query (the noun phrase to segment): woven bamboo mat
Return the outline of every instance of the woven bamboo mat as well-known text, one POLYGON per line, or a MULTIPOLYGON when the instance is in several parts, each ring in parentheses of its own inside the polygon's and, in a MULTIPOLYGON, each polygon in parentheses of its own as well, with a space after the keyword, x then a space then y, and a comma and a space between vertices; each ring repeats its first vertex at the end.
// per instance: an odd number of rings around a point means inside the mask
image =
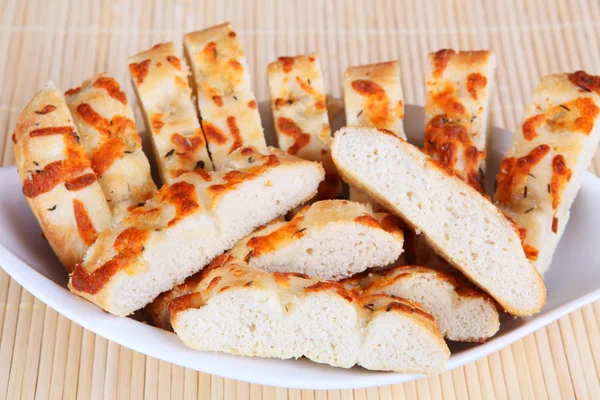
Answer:
MULTIPOLYGON (((127 75, 126 56, 166 39, 181 43, 182 33, 231 19, 246 50, 258 100, 267 99, 266 64, 280 55, 289 55, 316 50, 320 53, 330 93, 340 97, 343 68, 350 65, 394 59, 401 61, 403 87, 407 103, 424 104, 423 66, 426 52, 445 47, 465 49, 491 48, 499 57, 498 88, 493 101, 494 124, 515 130, 528 97, 542 74, 580 69, 600 74, 600 3, 589 1, 422 1, 299 0, 279 2, 273 0, 192 2, 156 0, 150 1, 22 1, 0 0, 0 160, 3 166, 14 164, 10 141, 20 110, 34 93, 50 78, 63 88, 74 87, 96 72, 107 71, 127 87, 129 97, 133 98, 127 75)), ((10 398, 187 398, 318 399, 511 398, 600 398, 600 302, 584 307, 491 356, 451 372, 406 384, 354 391, 311 391, 291 390, 248 384, 192 371, 133 352, 86 331, 41 303, 0 270, 0 395, 10 398)), ((590 169, 600 173, 600 153, 590 169)))

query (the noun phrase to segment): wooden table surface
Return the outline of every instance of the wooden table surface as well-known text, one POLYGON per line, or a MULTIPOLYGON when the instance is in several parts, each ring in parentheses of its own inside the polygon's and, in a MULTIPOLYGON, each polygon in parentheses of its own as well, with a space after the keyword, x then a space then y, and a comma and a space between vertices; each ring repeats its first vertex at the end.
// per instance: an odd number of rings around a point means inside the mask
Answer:
MULTIPOLYGON (((259 100, 267 99, 266 64, 281 55, 292 55, 310 51, 320 52, 328 89, 335 96, 340 96, 343 70, 350 65, 396 59, 401 61, 402 83, 407 103, 424 104, 424 67, 426 52, 446 47, 465 49, 492 49, 499 59, 498 84, 493 103, 493 124, 514 130, 522 117, 524 105, 542 74, 582 69, 600 75, 600 4, 595 1, 457 1, 361 1, 275 0, 194 2, 157 0, 149 1, 22 1, 0 0, 0 160, 4 166, 14 164, 10 138, 20 111, 36 91, 51 79, 61 88, 75 87, 92 74, 103 71, 115 76, 134 98, 127 76, 127 56, 161 41, 173 40, 180 45, 182 33, 231 20, 245 48, 253 78, 253 86, 259 100)), ((185 369, 129 350, 85 330, 44 305, 0 270, 0 395, 10 399, 27 398, 175 398, 331 399, 520 398, 591 398, 600 399, 600 302, 588 305, 493 355, 450 372, 406 384, 351 391, 301 391, 247 384, 185 369)), ((600 173, 600 158, 598 154, 590 170, 600 173)))

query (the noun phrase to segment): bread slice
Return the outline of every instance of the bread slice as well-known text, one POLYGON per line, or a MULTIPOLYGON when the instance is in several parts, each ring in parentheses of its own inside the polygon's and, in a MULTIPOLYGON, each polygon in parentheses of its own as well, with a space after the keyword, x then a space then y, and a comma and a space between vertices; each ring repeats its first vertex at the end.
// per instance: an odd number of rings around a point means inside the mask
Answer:
MULTIPOLYGON (((344 102, 347 126, 365 126, 386 129, 406 140, 406 136, 403 127, 404 113, 404 101, 400 78, 400 66, 398 60, 376 64, 351 67, 346 69, 344 77, 344 102)), ((369 196, 358 188, 350 185, 349 192, 350 200, 362 203, 370 203, 378 211, 384 211, 382 207, 374 202, 369 196)))
POLYGON ((202 126, 207 139, 210 153, 215 167, 220 168, 227 155, 242 146, 253 146, 259 149, 265 148, 266 144, 255 97, 251 89, 249 73, 243 50, 229 22, 185 35, 184 42, 185 53, 191 67, 199 109, 202 119, 202 126))
POLYGON ((302 209, 290 222, 276 221, 264 226, 240 241, 229 253, 244 260, 250 265, 271 272, 293 272, 306 274, 320 279, 337 280, 346 278, 372 267, 384 266, 396 261, 402 252, 403 240, 403 233, 397 217, 391 214, 374 214, 368 206, 344 200, 330 200, 317 202, 302 209))
POLYGON ((214 261, 210 270, 189 293, 172 301, 170 305, 171 322, 177 334, 188 347, 204 351, 218 351, 247 356, 273 357, 286 359, 304 356, 313 361, 345 368, 349 368, 357 364, 369 369, 413 373, 435 373, 444 370, 449 355, 449 351, 435 323, 435 319, 418 305, 406 300, 384 295, 359 297, 336 282, 320 281, 300 274, 288 273, 269 273, 253 267, 234 257, 223 255, 214 261))
POLYGON ((403 129, 404 111, 404 101, 400 78, 400 69, 398 60, 383 63, 351 67, 346 69, 344 77, 344 95, 346 122, 347 126, 369 126, 388 130, 402 138, 407 139, 403 129))
POLYGON ((81 142, 91 161, 91 166, 97 177, 115 219, 120 220, 128 214, 128 209, 142 203, 154 195, 156 188, 151 176, 149 162, 142 149, 142 142, 135 125, 133 112, 124 93, 115 79, 104 74, 100 74, 84 82, 81 86, 67 91, 66 100, 81 138, 81 142))
POLYGON ((545 303, 546 293, 542 278, 525 256, 516 228, 490 201, 453 174, 442 165, 412 145, 390 133, 372 128, 348 127, 336 132, 332 146, 332 156, 340 173, 349 183, 365 190, 374 198, 424 234, 429 243, 449 262, 464 273, 466 277, 491 295, 508 313, 519 316, 530 315, 539 311, 545 303))
POLYGON ((316 199, 334 199, 340 196, 342 185, 330 155, 330 146, 332 138, 327 110, 324 83, 319 59, 316 53, 291 57, 279 57, 278 60, 269 64, 267 77, 270 90, 273 116, 278 146, 289 153, 308 160, 321 162, 325 169, 327 176, 320 189, 316 199))
POLYGON ((456 52, 450 49, 444 49, 428 55, 428 68, 426 77, 427 91, 425 107, 425 133, 424 148, 427 154, 455 172, 458 176, 478 191, 483 192, 486 150, 486 144, 488 136, 491 94, 494 86, 494 76, 496 64, 495 57, 490 51, 466 51, 456 52))
POLYGON ((596 151, 600 137, 600 76, 591 76, 581 70, 571 74, 544 75, 526 108, 524 121, 514 136, 512 144, 501 163, 500 170, 496 180, 497 188, 494 198, 497 205, 514 220, 521 233, 525 249, 529 258, 542 274, 548 270, 555 250, 569 218, 569 210, 580 187, 582 178, 596 151))
POLYGON ((448 340, 467 342, 482 342, 496 334, 500 328, 499 315, 495 302, 490 296, 479 290, 458 274, 427 267, 405 265, 386 270, 366 272, 342 282, 347 287, 362 295, 367 294, 383 294, 401 297, 419 303, 434 316, 442 334, 448 340))
POLYGON ((17 122, 16 131, 12 138, 15 158, 25 197, 34 214, 41 226, 45 236, 64 267, 69 271, 82 261, 85 251, 96 239, 99 233, 111 224, 112 216, 102 190, 90 165, 90 161, 80 141, 80 137, 70 115, 64 95, 50 82, 47 87, 38 92, 22 112, 17 122))
POLYGON ((132 83, 138 97, 145 119, 147 131, 151 133, 150 137, 159 174, 163 183, 172 183, 180 174, 199 168, 212 172, 213 166, 207 148, 205 137, 199 123, 194 104, 191 98, 192 93, 188 83, 187 69, 178 57, 173 43, 162 43, 129 58, 129 67, 132 83))
POLYGON ((156 195, 143 206, 136 208, 120 223, 104 231, 86 255, 84 263, 78 266, 71 275, 69 289, 116 315, 125 316, 145 306, 161 293, 183 282, 185 278, 199 271, 215 257, 232 246, 257 227, 288 211, 314 195, 320 182, 325 176, 320 164, 299 159, 273 148, 261 154, 252 148, 241 148, 233 154, 222 169, 211 174, 200 169, 184 174, 173 183, 163 186, 156 195))

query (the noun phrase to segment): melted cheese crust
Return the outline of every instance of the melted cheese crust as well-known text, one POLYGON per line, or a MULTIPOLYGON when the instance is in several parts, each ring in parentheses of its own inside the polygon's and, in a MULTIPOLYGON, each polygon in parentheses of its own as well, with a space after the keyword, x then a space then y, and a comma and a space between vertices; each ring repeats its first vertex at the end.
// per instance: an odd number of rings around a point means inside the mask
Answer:
POLYGON ((324 83, 319 59, 317 54, 312 54, 293 57, 281 57, 275 62, 269 64, 267 77, 270 89, 273 116, 279 147, 289 153, 308 160, 322 162, 328 176, 323 183, 316 200, 337 198, 341 191, 341 182, 331 158, 330 147, 332 138, 327 111, 324 83))
POLYGON ((136 128, 132 110, 123 91, 114 78, 104 75, 99 75, 81 84, 83 86, 66 91, 66 100, 81 138, 81 142, 91 160, 91 166, 96 175, 115 218, 119 220, 126 215, 128 209, 152 197, 156 189, 150 173, 150 166, 141 146, 141 139, 136 128))
POLYGON ((347 127, 357 125, 375 127, 388 130, 400 137, 406 139, 403 127, 404 111, 404 101, 400 78, 400 69, 398 60, 383 63, 353 67, 347 69, 344 76, 344 96, 347 127))
POLYGON ((111 213, 88 157, 80 141, 80 137, 73 122, 63 94, 51 84, 35 96, 20 115, 13 140, 16 163, 23 186, 23 193, 42 228, 45 236, 65 268, 70 271, 82 260, 85 252, 97 237, 98 233, 111 224, 112 220, 111 213))
POLYGON ((191 67, 199 109, 202 119, 202 126, 207 139, 211 156, 216 168, 220 167, 225 158, 236 149, 243 146, 253 146, 257 148, 265 148, 266 144, 255 97, 251 90, 250 78, 243 50, 229 22, 200 31, 189 33, 184 36, 184 48, 191 67))
POLYGON ((456 52, 452 50, 442 50, 429 54, 428 60, 429 64, 426 81, 427 85, 427 95, 425 109, 425 151, 434 158, 453 171, 478 191, 483 192, 482 184, 485 170, 486 144, 487 139, 489 107, 495 67, 495 57, 490 51, 456 52))
POLYGON ((204 135, 199 123, 194 105, 191 98, 192 92, 189 86, 186 69, 177 55, 173 43, 156 44, 152 49, 139 53, 129 58, 129 68, 133 84, 141 104, 145 116, 147 129, 152 133, 151 137, 156 160, 163 183, 171 183, 181 174, 200 167, 208 171, 213 171, 213 165, 209 156, 204 135))
POLYGON ((525 112, 524 122, 516 132, 511 147, 502 161, 496 183, 495 202, 518 226, 526 253, 542 272, 547 268, 553 252, 568 219, 569 209, 578 189, 582 178, 600 138, 600 126, 598 122, 600 114, 600 78, 580 71, 573 74, 560 74, 544 76, 533 94, 525 112))

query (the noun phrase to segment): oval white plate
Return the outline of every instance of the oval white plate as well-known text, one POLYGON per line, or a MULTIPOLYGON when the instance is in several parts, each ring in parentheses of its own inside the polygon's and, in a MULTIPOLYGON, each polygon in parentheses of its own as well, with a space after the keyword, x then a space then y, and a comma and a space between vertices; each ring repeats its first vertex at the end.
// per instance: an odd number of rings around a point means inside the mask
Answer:
MULTIPOLYGON (((422 376, 393 373, 373 372, 357 367, 350 369, 334 368, 304 360, 284 360, 251 358, 218 353, 196 352, 185 347, 175 334, 163 331, 130 318, 120 318, 104 312, 92 304, 72 294, 66 289, 67 275, 57 261, 49 246, 41 237, 41 231, 21 192, 21 186, 14 167, 0 168, 0 180, 3 189, 0 193, 0 265, 20 284, 46 304, 77 323, 99 335, 136 351, 176 364, 219 376, 261 384, 293 388, 316 389, 338 389, 359 388, 399 383, 419 378, 422 376)), ((532 317, 520 319, 503 318, 500 333, 483 345, 451 344, 452 355, 447 369, 456 368, 490 354, 529 334, 577 308, 600 298, 600 253, 598 246, 600 227, 600 180, 589 173, 584 178, 581 190, 572 208, 571 218, 557 252, 550 272, 546 276, 548 300, 542 312, 532 317)), ((502 155, 509 145, 513 133, 494 127, 489 150, 487 182, 490 189, 502 155)), ((411 142, 421 146, 423 139, 423 107, 407 106, 405 126, 411 142)), ((267 104, 261 104, 261 112, 268 136, 272 138, 271 119, 267 104)), ((338 117, 333 124, 334 128, 344 122, 338 117)))

